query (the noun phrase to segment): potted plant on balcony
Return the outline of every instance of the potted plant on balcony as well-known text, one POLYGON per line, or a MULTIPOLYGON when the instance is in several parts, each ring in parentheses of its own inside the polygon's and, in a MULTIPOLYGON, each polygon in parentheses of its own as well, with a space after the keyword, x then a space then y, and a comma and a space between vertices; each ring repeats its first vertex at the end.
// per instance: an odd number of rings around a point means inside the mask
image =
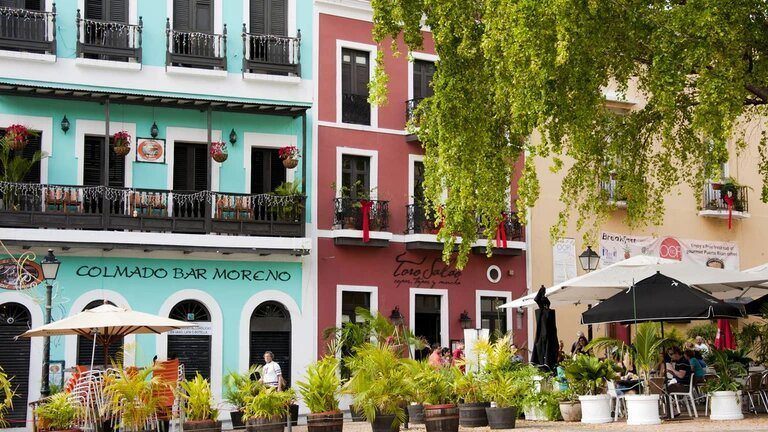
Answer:
POLYGON ((27 146, 30 135, 34 137, 35 133, 28 130, 25 126, 18 124, 14 124, 6 128, 3 139, 11 150, 18 151, 22 150, 27 146))
POLYGON ((116 155, 121 156, 126 156, 130 152, 131 140, 131 136, 126 130, 122 130, 117 132, 113 135, 113 150, 116 155))
POLYGON ((731 359, 727 351, 713 350, 707 357, 707 364, 715 369, 717 376, 707 380, 703 387, 703 391, 710 397, 710 420, 736 420, 743 419, 741 404, 741 395, 742 383, 737 379, 747 374, 747 369, 740 363, 731 359))
POLYGON ((284 182, 277 187, 273 192, 274 195, 282 197, 292 197, 290 198, 282 198, 290 201, 285 203, 279 204, 277 211, 278 220, 289 222, 300 222, 300 216, 304 207, 303 202, 299 199, 303 196, 300 187, 300 183, 296 181, 291 182, 284 182))
POLYGON ((600 360, 595 357, 584 354, 579 354, 565 366, 565 375, 570 383, 574 383, 586 393, 579 396, 582 410, 582 423, 607 423, 612 421, 611 412, 611 400, 609 395, 603 393, 606 380, 614 379, 617 374, 614 364, 607 360, 600 360))
POLYGON ((12 378, 8 376, 0 366, 0 427, 7 427, 9 423, 4 419, 9 409, 13 408, 13 399, 16 395, 12 383, 12 378))
POLYGON ((298 165, 299 151, 296 146, 287 146, 279 149, 278 154, 285 168, 290 169, 295 169, 298 165))
POLYGON ((343 428, 343 413, 339 408, 339 398, 341 383, 339 372, 339 360, 334 356, 327 355, 309 366, 306 372, 306 380, 297 383, 301 395, 310 412, 307 417, 308 432, 340 432, 343 428))
POLYGON ((140 370, 127 370, 120 368, 113 374, 106 375, 104 389, 104 394, 109 396, 106 403, 106 409, 111 417, 120 419, 118 426, 121 430, 131 432, 139 432, 153 429, 147 429, 155 415, 163 408, 160 395, 162 387, 157 377, 149 378, 154 369, 148 368, 140 370))
POLYGON ((256 395, 265 387, 261 381, 252 378, 261 372, 262 366, 254 365, 246 373, 230 372, 224 377, 225 387, 223 397, 235 410, 229 412, 233 427, 237 428, 243 426, 243 412, 247 399, 256 395))
POLYGON ((249 432, 282 432, 286 424, 286 420, 289 408, 295 398, 292 390, 280 391, 272 387, 267 387, 255 396, 247 398, 243 417, 246 421, 246 430, 249 432))
POLYGON ((222 424, 218 419, 219 411, 213 405, 213 398, 209 382, 198 373, 192 380, 185 380, 180 383, 180 396, 185 404, 184 412, 185 416, 183 427, 184 430, 202 430, 208 432, 221 432, 222 424))
POLYGON ((464 427, 481 427, 488 426, 488 421, 485 408, 490 407, 490 404, 485 397, 483 393, 483 387, 485 383, 484 375, 476 371, 469 371, 464 372, 458 367, 452 368, 453 374, 453 384, 454 392, 459 396, 460 402, 458 405, 459 409, 459 413, 460 425, 464 427))
POLYGON ((228 156, 228 152, 226 144, 222 141, 212 141, 210 148, 210 155, 213 160, 219 163, 222 163, 227 160, 228 156))
POLYGON ((37 424, 38 430, 49 432, 75 432, 80 430, 74 426, 79 414, 78 406, 72 403, 70 399, 70 395, 62 392, 54 394, 48 398, 35 409, 35 414, 37 417, 37 424))

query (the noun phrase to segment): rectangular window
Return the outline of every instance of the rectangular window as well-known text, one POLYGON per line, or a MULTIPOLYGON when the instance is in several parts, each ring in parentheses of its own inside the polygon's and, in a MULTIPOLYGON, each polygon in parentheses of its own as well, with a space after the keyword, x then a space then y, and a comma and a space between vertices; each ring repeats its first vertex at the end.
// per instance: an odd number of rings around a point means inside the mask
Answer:
MULTIPOLYGON (((19 151, 10 150, 10 157, 13 158, 20 156, 28 160, 31 160, 36 152, 41 151, 42 133, 35 130, 36 136, 30 136, 28 139, 28 143, 25 148, 19 151)), ((25 175, 21 181, 25 183, 40 183, 41 175, 41 166, 39 161, 33 164, 30 169, 25 175)), ((0 179, 5 179, 4 167, 0 163, 0 179)), ((4 136, 7 131, 4 129, 0 129, 0 138, 4 136)), ((7 181, 13 181, 18 179, 9 178, 7 181)))
POLYGON ((342 155, 342 185, 343 192, 348 193, 349 198, 368 197, 370 190, 370 157, 364 156, 342 155))
MULTIPOLYGON (((103 136, 95 136, 87 135, 84 141, 83 180, 83 185, 88 186, 92 186, 103 185, 103 149, 105 140, 103 136)), ((109 161, 109 187, 125 187, 125 157, 115 155, 110 148, 109 161)))
POLYGON ((433 96, 433 90, 431 84, 435 70, 435 64, 432 62, 421 60, 415 60, 413 63, 413 99, 418 100, 433 96))
POLYGON ((276 149, 252 148, 251 157, 251 194, 261 194, 273 192, 278 186, 286 181, 286 170, 279 157, 279 151, 276 149))
POLYGON ((254 34, 282 36, 287 36, 287 0, 250 0, 249 23, 250 21, 250 32, 254 34))
POLYGON ((481 299, 481 328, 489 330, 490 336, 493 340, 507 333, 507 327, 506 310, 497 308, 505 303, 508 300, 504 297, 487 297, 483 296, 481 299))
MULTIPOLYGON (((347 291, 342 291, 341 310, 341 322, 343 326, 347 323, 358 324, 362 322, 356 311, 359 307, 370 311, 371 307, 371 292, 347 291)), ((344 363, 342 363, 341 372, 343 378, 349 378, 350 372, 344 363)), ((345 346, 342 349, 342 357, 347 357, 352 355, 351 347, 345 346)))
POLYGON ((367 125, 371 125, 371 108, 368 102, 368 97, 369 93, 368 86, 370 75, 370 64, 369 53, 365 51, 354 50, 346 48, 342 50, 342 67, 342 95, 342 123, 349 123, 367 125))
POLYGON ((213 0, 174 0, 173 5, 173 24, 174 30, 186 32, 190 32, 213 33, 213 0))
POLYGON ((91 20, 109 21, 113 22, 126 23, 128 22, 128 0, 85 0, 84 18, 91 20))
POLYGON ((181 191, 199 191, 208 189, 208 157, 206 144, 192 143, 174 143, 174 152, 173 185, 174 190, 181 191))

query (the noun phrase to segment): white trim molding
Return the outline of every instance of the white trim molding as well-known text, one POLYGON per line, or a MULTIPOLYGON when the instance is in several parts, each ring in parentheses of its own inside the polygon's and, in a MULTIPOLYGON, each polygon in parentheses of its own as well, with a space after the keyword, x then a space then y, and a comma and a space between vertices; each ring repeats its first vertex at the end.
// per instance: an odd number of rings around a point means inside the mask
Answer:
MULTIPOLYGON (((475 328, 478 329, 482 328, 481 307, 481 297, 492 297, 505 298, 507 303, 508 302, 512 301, 512 293, 509 291, 481 290, 475 290, 475 328)), ((506 327, 508 332, 514 330, 513 321, 513 308, 505 308, 506 327)))
MULTIPOLYGON (((336 77, 335 81, 336 87, 335 91, 336 99, 336 115, 335 122, 342 125, 342 49, 350 49, 369 52, 369 82, 373 81, 375 72, 374 67, 377 55, 377 46, 375 45, 336 39, 336 77)), ((363 127, 378 128, 378 107, 375 105, 371 105, 370 116, 371 118, 370 125, 363 125, 363 127)))
MULTIPOLYGON (((207 144, 208 140, 207 133, 207 129, 203 128, 171 127, 167 127, 165 132, 166 140, 167 190, 173 190, 174 154, 175 141, 207 144)), ((215 191, 219 191, 221 164, 212 160, 211 169, 212 169, 210 190, 215 191)), ((211 141, 220 141, 222 134, 221 130, 213 129, 211 137, 211 141)))
POLYGON ((450 336, 449 331, 450 315, 448 293, 448 289, 420 288, 410 288, 409 297, 409 308, 408 313, 409 327, 412 332, 415 332, 415 299, 416 295, 426 295, 441 296, 440 324, 441 340, 440 342, 441 346, 446 347, 450 346, 450 336))
MULTIPOLYGON (((72 316, 83 311, 86 306, 91 302, 97 300, 105 300, 110 302, 119 307, 131 309, 127 300, 120 294, 114 291, 102 289, 95 289, 81 294, 71 305, 68 316, 72 316)), ((77 366, 78 335, 69 335, 65 337, 65 368, 77 366)), ((123 361, 125 366, 135 366, 136 339, 136 335, 128 335, 124 337, 124 344, 123 361)))
POLYGON ((435 63, 439 62, 439 56, 433 54, 418 52, 409 52, 408 69, 407 75, 408 89, 407 87, 408 95, 408 100, 414 99, 414 95, 413 86, 414 60, 420 60, 435 63))
POLYGON ((342 182, 342 155, 365 156, 370 157, 370 172, 369 185, 371 193, 371 199, 376 200, 378 195, 378 150, 370 150, 347 147, 336 147, 336 174, 335 179, 336 189, 335 194, 336 198, 340 198, 340 189, 342 182))
MULTIPOLYGON (((77 185, 83 185, 84 179, 84 141, 86 135, 104 137, 106 125, 104 121, 96 120, 86 120, 77 118, 75 121, 75 156, 78 161, 77 170, 77 185)), ((132 181, 133 165, 135 148, 136 124, 116 121, 110 121, 110 128, 109 132, 110 136, 120 131, 125 130, 133 137, 134 141, 130 154, 125 156, 124 187, 130 188, 133 184, 132 181)), ((109 151, 109 158, 115 158, 120 157, 109 151)))
MULTIPOLYGON (((16 402, 17 406, 29 406, 28 404, 40 399, 40 393, 42 381, 41 373, 43 364, 43 338, 39 337, 30 338, 30 352, 28 376, 27 400, 26 404, 16 402)), ((31 297, 20 292, 7 291, 5 292, 0 292, 0 305, 6 303, 18 303, 29 309, 31 321, 30 324, 33 329, 43 325, 44 319, 42 308, 31 297)), ((27 424, 31 425, 33 414, 31 409, 27 409, 27 424)), ((25 428, 19 430, 30 430, 31 428, 25 428)))
POLYGON ((40 161, 40 184, 47 184, 49 176, 48 174, 49 158, 53 156, 53 117, 30 116, 11 114, 0 114, 0 127, 7 127, 13 124, 21 124, 32 130, 41 131, 41 151, 48 155, 40 161))
MULTIPOLYGON (((252 132, 246 132, 243 137, 244 149, 244 158, 243 158, 245 177, 245 194, 251 194, 251 177, 252 173, 251 158, 253 147, 262 148, 278 149, 284 147, 297 145, 297 138, 295 135, 273 134, 256 133, 252 132)), ((294 182, 296 169, 286 169, 286 182, 294 182)))
POLYGON ((337 285, 336 290, 336 312, 335 319, 336 327, 341 327, 342 323, 341 321, 342 309, 342 298, 343 292, 364 292, 370 294, 370 312, 374 314, 378 313, 378 287, 376 286, 341 285, 337 285))
MULTIPOLYGON (((209 294, 203 291, 196 289, 183 289, 175 292, 166 299, 158 311, 158 316, 168 317, 173 307, 182 301, 187 300, 194 300, 203 304, 208 310, 210 314, 212 330, 211 339, 211 367, 210 382, 214 400, 216 404, 220 403, 222 394, 223 356, 223 315, 220 307, 217 301, 209 294)), ((168 352, 168 333, 164 333, 156 336, 156 353, 159 359, 166 359, 168 352)))

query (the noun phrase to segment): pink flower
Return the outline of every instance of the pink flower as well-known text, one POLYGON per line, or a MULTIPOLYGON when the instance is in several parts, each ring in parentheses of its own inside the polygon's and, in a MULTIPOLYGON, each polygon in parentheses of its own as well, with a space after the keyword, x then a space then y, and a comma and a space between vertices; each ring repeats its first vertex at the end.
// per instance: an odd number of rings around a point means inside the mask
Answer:
POLYGON ((224 142, 220 141, 213 141, 212 143, 211 141, 210 154, 212 156, 222 153, 226 153, 227 151, 226 145, 224 142))
POLYGON ((298 158, 299 156, 299 152, 297 147, 295 146, 288 146, 280 148, 278 153, 280 158, 282 159, 293 158, 298 158))

